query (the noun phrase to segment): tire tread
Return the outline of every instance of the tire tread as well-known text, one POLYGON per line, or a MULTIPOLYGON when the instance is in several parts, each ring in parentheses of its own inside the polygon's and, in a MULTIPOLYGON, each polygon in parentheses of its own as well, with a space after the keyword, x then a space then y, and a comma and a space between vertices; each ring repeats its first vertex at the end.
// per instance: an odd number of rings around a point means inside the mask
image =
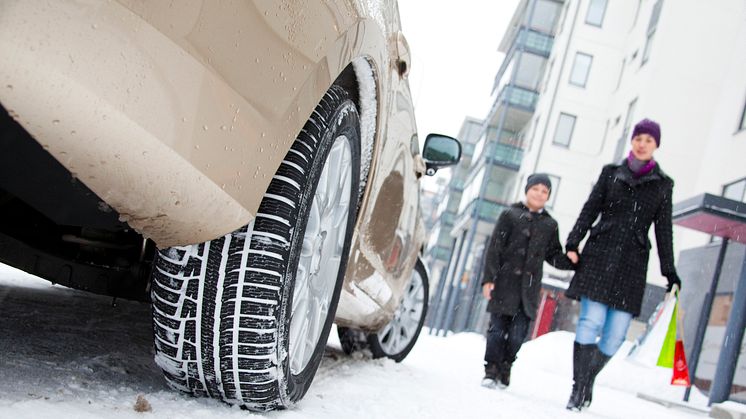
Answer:
POLYGON ((296 400, 288 394, 280 356, 280 307, 287 285, 285 272, 290 256, 290 250, 302 187, 306 183, 323 128, 343 102, 352 100, 342 88, 333 86, 316 109, 273 177, 253 222, 227 235, 198 245, 175 247, 158 251, 152 276, 153 325, 155 338, 156 360, 171 387, 196 396, 209 396, 259 411, 286 407, 296 400))

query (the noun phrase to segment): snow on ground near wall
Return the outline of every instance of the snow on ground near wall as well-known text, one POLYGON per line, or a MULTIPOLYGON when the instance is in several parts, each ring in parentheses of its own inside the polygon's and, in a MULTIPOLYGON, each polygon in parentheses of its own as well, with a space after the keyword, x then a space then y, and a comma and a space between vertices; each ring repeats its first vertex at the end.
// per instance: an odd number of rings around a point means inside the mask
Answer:
MULTIPOLYGON (((502 418, 576 418, 581 417, 564 409, 571 386, 572 334, 563 332, 551 333, 523 346, 514 369, 511 387, 505 391, 480 388, 484 337, 474 334, 460 334, 442 338, 429 336, 425 329, 420 341, 406 360, 398 364, 388 360, 373 360, 361 352, 349 357, 341 353, 336 338, 330 340, 325 358, 314 382, 304 400, 291 410, 258 415, 212 400, 189 398, 167 388, 153 360, 149 306, 120 300, 114 308, 110 299, 56 286, 0 264, 0 418, 207 418, 211 417, 232 418, 263 417, 280 418, 502 418), (150 413, 137 413, 133 409, 137 394, 143 394, 153 407, 150 413)), ((642 391, 679 399, 683 389, 669 386, 670 371, 633 364, 618 355, 599 376, 593 405, 582 418, 678 418, 697 417, 692 413, 663 407, 637 398, 636 393, 642 391)))

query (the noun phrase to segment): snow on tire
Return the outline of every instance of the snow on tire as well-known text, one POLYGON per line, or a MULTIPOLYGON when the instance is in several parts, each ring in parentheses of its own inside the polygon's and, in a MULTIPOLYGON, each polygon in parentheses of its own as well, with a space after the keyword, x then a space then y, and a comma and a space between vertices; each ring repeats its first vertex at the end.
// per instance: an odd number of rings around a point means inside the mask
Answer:
POLYGON ((301 399, 308 389, 320 362, 339 298, 356 212, 360 164, 360 128, 358 112, 348 93, 338 86, 332 86, 315 110, 289 151, 267 190, 256 217, 250 224, 228 235, 201 244, 164 249, 158 252, 152 276, 152 296, 156 359, 171 387, 194 395, 213 397, 254 410, 263 411, 286 407, 301 399))

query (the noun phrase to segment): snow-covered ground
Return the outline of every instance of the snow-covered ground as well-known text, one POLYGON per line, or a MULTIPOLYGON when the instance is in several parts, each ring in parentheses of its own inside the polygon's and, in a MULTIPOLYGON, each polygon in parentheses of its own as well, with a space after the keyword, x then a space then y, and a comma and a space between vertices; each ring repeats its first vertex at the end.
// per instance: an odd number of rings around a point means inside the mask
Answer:
MULTIPOLYGON (((408 358, 400 364, 387 360, 373 360, 361 353, 348 356, 342 354, 335 338, 330 341, 324 361, 308 394, 294 409, 261 415, 241 410, 213 400, 189 398, 167 388, 153 360, 149 306, 121 300, 113 307, 111 299, 56 286, 0 264, 0 418, 206 418, 213 417, 230 418, 265 417, 288 418, 518 418, 579 418, 578 414, 564 410, 571 385, 572 334, 563 332, 551 333, 524 345, 514 368, 511 386, 506 390, 480 388, 484 338, 475 334, 461 334, 443 338, 428 336, 426 330, 408 358), (143 395, 153 408, 151 412, 139 413, 133 409, 138 395, 143 395)), ((581 415, 585 418, 675 418, 704 417, 702 413, 661 406, 638 398, 640 392, 680 401, 683 389, 668 385, 670 370, 645 367, 617 355, 598 378, 592 407, 581 415)), ((628 343, 619 353, 624 354, 629 348, 628 343)), ((695 398, 701 402, 702 397, 694 391, 695 398)))

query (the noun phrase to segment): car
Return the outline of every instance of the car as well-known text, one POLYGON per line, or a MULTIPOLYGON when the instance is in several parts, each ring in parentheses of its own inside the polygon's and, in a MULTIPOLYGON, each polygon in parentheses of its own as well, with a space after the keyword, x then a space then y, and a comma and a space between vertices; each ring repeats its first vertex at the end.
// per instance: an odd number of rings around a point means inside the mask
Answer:
POLYGON ((0 261, 59 284, 117 298, 139 299, 152 302, 155 360, 171 387, 196 396, 207 396, 257 411, 285 408, 299 401, 309 388, 322 357, 333 321, 346 350, 367 346, 376 355, 401 361, 415 344, 427 313, 428 274, 420 257, 426 237, 419 208, 419 179, 459 160, 462 148, 456 139, 435 133, 427 136, 421 155, 409 87, 410 54, 394 1, 226 2, 146 2, 127 0, 103 2, 7 0, 0 7, 0 261))

